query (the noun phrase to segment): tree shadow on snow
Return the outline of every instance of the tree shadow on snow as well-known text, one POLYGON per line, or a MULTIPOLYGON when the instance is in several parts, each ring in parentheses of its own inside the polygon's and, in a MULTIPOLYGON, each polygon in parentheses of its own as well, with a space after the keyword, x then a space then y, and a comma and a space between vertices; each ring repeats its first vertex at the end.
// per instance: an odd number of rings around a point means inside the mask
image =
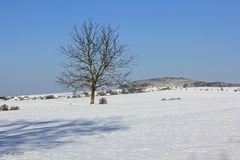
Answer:
POLYGON ((82 136, 100 135, 104 133, 109 133, 117 131, 125 130, 128 128, 123 125, 118 117, 111 117, 104 119, 86 120, 82 119, 72 120, 62 120, 40 121, 13 121, 15 122, 6 121, 0 122, 0 156, 8 152, 15 152, 20 151, 22 152, 32 150, 37 150, 38 148, 49 149, 57 147, 66 144, 70 143, 74 143, 74 140, 82 136))

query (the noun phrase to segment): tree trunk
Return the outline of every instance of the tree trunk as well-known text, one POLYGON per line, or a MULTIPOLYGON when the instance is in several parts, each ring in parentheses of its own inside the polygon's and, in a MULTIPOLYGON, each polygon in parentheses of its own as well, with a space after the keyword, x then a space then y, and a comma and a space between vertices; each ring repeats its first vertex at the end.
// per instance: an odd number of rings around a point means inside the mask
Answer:
POLYGON ((92 87, 91 92, 91 99, 90 103, 91 105, 95 103, 95 91, 96 91, 95 87, 92 87))

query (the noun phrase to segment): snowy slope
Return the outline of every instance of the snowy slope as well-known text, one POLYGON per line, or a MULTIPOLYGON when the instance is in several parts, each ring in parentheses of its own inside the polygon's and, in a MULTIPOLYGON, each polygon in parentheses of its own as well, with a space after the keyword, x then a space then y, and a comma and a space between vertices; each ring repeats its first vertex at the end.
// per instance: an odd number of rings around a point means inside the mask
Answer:
POLYGON ((92 106, 88 105, 89 98, 73 99, 45 100, 33 101, 14 101, 0 102, 0 104, 16 105, 20 106, 21 111, 4 112, 0 112, 0 159, 33 160, 59 159, 84 160, 88 159, 93 160, 207 160, 236 160, 240 159, 240 92, 227 91, 222 92, 214 91, 184 90, 176 91, 165 91, 139 94, 111 96, 107 97, 109 104, 92 106), (177 96, 183 99, 176 101, 161 101, 162 98, 176 98, 177 96))

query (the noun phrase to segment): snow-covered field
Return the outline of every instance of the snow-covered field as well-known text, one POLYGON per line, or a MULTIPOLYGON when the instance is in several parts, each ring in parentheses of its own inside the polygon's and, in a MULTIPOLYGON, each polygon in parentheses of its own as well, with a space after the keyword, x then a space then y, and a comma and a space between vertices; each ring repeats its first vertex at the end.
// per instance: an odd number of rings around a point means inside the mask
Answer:
POLYGON ((107 97, 109 105, 99 105, 89 106, 89 98, 26 101, 0 101, 0 104, 6 103, 9 105, 17 105, 22 109, 19 111, 0 112, 0 160, 7 160, 9 159, 14 160, 76 160, 240 160, 240 92, 226 91, 218 91, 214 90, 204 91, 190 89, 188 90, 162 91, 158 92, 126 95, 111 96, 107 97), (176 98, 179 97, 183 99, 172 101, 161 101, 162 98, 176 98))

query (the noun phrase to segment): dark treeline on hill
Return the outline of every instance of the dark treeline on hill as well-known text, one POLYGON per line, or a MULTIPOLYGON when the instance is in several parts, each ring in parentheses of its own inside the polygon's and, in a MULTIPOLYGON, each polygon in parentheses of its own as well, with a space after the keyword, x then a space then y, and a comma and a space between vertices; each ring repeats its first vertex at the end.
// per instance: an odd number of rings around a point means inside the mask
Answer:
POLYGON ((4 96, 0 96, 0 99, 4 100, 8 100, 8 97, 4 96))
POLYGON ((143 80, 134 81, 124 85, 120 86, 120 88, 146 88, 151 86, 152 87, 191 87, 240 87, 240 84, 227 83, 223 82, 207 82, 195 80, 185 78, 181 77, 164 77, 162 78, 155 78, 143 80))

